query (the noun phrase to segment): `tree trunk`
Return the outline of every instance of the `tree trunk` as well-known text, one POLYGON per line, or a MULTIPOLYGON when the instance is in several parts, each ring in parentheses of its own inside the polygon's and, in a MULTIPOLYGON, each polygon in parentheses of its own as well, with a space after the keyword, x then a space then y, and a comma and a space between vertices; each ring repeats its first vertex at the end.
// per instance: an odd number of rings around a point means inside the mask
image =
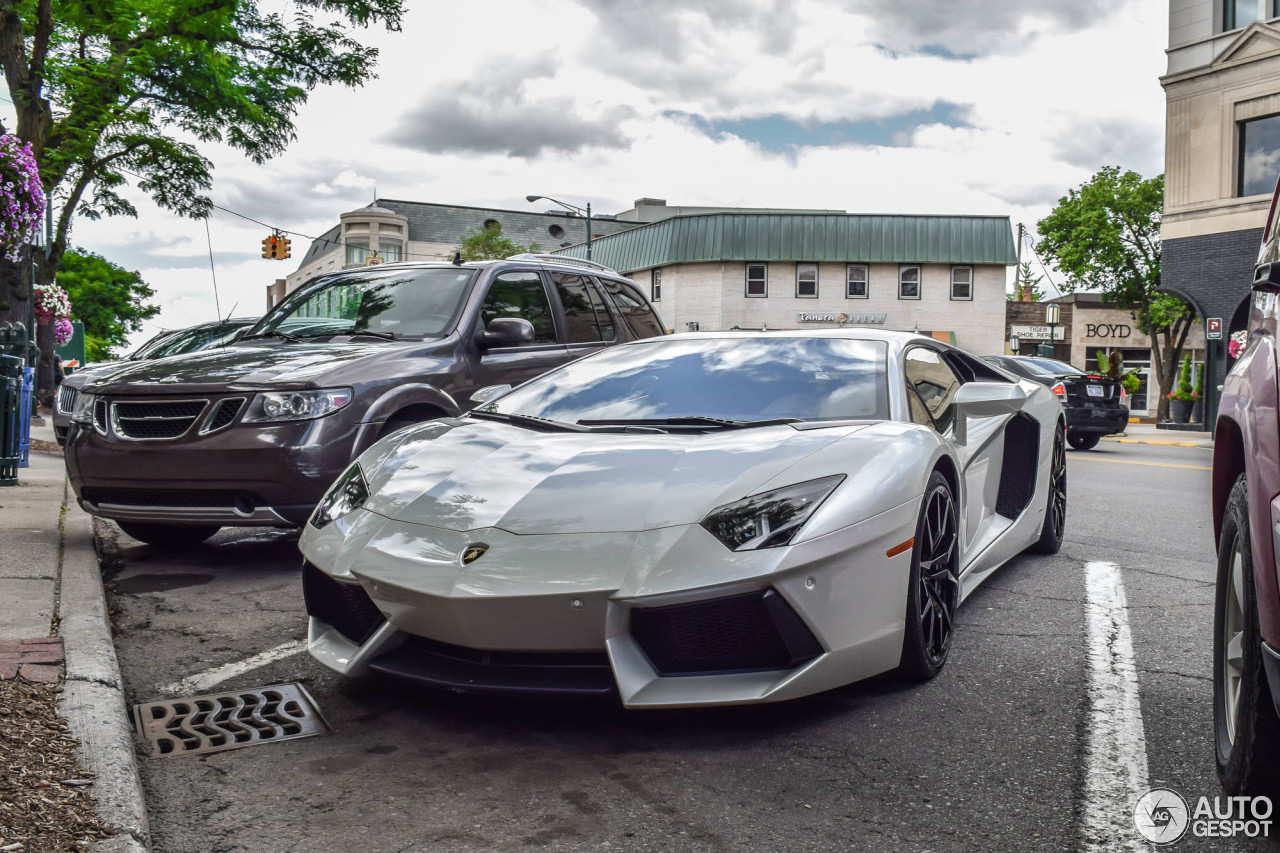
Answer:
POLYGON ((37 397, 42 404, 51 407, 53 398, 53 365, 54 331, 52 322, 37 323, 36 332, 36 340, 40 353, 39 367, 36 379, 37 397))

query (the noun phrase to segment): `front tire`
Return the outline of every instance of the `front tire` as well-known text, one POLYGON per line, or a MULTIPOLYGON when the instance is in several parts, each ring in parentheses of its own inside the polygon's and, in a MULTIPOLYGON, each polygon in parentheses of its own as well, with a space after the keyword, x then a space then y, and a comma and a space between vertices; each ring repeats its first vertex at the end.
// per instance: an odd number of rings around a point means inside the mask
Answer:
POLYGON ((1087 451, 1092 449, 1097 446, 1102 436, 1095 434, 1081 433, 1072 431, 1067 434, 1067 439, 1073 449, 1080 451, 1087 451))
POLYGON ((167 525, 127 521, 115 521, 121 530, 131 537, 157 548, 170 549, 178 549, 195 546, 210 538, 221 528, 217 525, 167 525))
POLYGON ((1214 626, 1214 705, 1215 754, 1218 776, 1225 790, 1232 796, 1276 796, 1280 791, 1280 719, 1273 704, 1263 664, 1251 551, 1246 476, 1241 474, 1232 488, 1224 514, 1219 545, 1214 626))
POLYGON ((1040 537, 1029 549, 1040 554, 1056 554, 1060 549, 1064 536, 1067 502, 1067 480, 1065 446, 1063 429, 1060 425, 1055 431, 1055 436, 1050 470, 1048 503, 1040 537))
POLYGON ((918 519, 912 557, 903 645, 898 674, 909 679, 923 681, 935 677, 946 662, 954 632, 954 615, 959 602, 958 566, 959 560, 957 513, 951 489, 945 477, 935 470, 927 486, 918 519))

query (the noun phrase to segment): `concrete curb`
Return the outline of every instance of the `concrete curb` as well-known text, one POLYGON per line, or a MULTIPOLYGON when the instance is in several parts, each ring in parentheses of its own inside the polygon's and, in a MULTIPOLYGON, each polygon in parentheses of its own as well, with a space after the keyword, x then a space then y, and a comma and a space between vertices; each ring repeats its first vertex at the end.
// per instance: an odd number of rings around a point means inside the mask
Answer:
POLYGON ((86 769, 95 775, 94 795, 102 822, 118 835, 94 845, 94 853, 139 853, 150 850, 149 828, 136 756, 135 741, 112 637, 97 554, 94 548, 93 519, 76 505, 69 493, 65 494, 62 524, 62 553, 57 616, 65 648, 66 678, 59 708, 81 745, 81 758, 86 769))
POLYGON ((1201 441, 1178 441, 1123 438, 1108 436, 1103 439, 1106 440, 1120 443, 1188 447, 1212 447, 1211 443, 1207 444, 1201 441))

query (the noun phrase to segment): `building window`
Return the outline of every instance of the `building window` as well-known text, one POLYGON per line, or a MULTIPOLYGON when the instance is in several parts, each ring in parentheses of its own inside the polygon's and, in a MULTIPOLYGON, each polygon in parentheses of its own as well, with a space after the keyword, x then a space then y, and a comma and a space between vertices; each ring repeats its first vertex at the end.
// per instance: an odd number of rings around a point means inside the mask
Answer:
POLYGON ((767 264, 748 264, 746 268, 746 297, 767 297, 767 264))
POLYGON ((652 272, 651 295, 651 301, 656 302, 661 300, 661 268, 654 268, 652 272))
POLYGON ((1237 196, 1247 196, 1271 193, 1275 186, 1277 166, 1280 162, 1280 114, 1239 122, 1239 145, 1237 171, 1237 196))
POLYGON ((916 265, 900 267, 899 278, 899 299, 920 299, 920 276, 921 268, 916 265))
POLYGON ((798 263, 796 267, 796 298, 818 298, 818 268, 816 263, 798 263))
MULTIPOLYGON (((1247 26, 1258 18, 1259 5, 1256 0, 1223 0, 1223 31, 1228 31, 1247 26)), ((1275 13, 1275 4, 1272 0, 1267 3, 1269 13, 1275 13)))
POLYGON ((973 268, 968 266, 954 266, 951 273, 951 300, 971 300, 973 296, 972 290, 973 268))
POLYGON ((850 264, 847 268, 847 279, 846 298, 868 298, 868 266, 863 264, 850 264))
POLYGON ((402 258, 401 254, 402 244, 398 241, 388 241, 379 239, 379 253, 385 263, 398 263, 402 258))
POLYGON ((346 251, 346 264, 351 265, 364 265, 369 253, 369 242, 367 238, 365 239, 349 239, 345 241, 346 251))

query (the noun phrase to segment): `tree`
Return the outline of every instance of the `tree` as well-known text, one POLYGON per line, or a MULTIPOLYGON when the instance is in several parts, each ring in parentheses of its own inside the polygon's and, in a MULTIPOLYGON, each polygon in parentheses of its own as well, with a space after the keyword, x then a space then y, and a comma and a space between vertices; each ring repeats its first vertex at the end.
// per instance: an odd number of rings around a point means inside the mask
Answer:
MULTIPOLYGON (((132 179, 158 206, 182 216, 201 218, 210 213, 211 162, 196 148, 199 143, 222 143, 237 149, 258 164, 282 152, 295 137, 293 118, 311 90, 323 82, 357 86, 372 76, 378 50, 360 44, 348 34, 351 28, 381 24, 398 31, 405 0, 293 0, 287 13, 260 11, 259 0, 115 0, 107 4, 44 0, 0 0, 0 64, 16 116, 16 135, 31 145, 45 191, 52 195, 54 228, 48 252, 32 251, 36 281, 52 283, 66 253, 73 216, 138 215, 133 205, 118 191, 132 179)), ((0 263, 0 320, 25 322, 30 274, 25 264, 0 263)))
POLYGON ((1013 291, 1006 294, 1007 301, 1024 301, 1039 302, 1043 300, 1045 296, 1044 292, 1039 288, 1039 283, 1043 280, 1043 276, 1033 276, 1030 262, 1022 262, 1013 291))
POLYGON ((156 316, 161 309, 150 301, 156 296, 154 290, 145 283, 138 272, 126 270, 96 254, 70 249, 64 253, 57 280, 71 298, 73 317, 84 323, 89 360, 112 359, 111 348, 126 346, 128 337, 141 329, 143 322, 156 316))
MULTIPOLYGON (((1118 167, 1105 167, 1078 188, 1072 189, 1037 227, 1042 238, 1035 248, 1043 256, 1050 259, 1069 277, 1064 289, 1073 293, 1079 281, 1102 290, 1105 301, 1133 308, 1138 329, 1152 339, 1152 368, 1160 388, 1170 387, 1187 336, 1195 319, 1193 308, 1179 298, 1159 292, 1161 247, 1159 231, 1163 200, 1164 175, 1146 180, 1133 171, 1121 172, 1118 167)), ((1161 395, 1156 416, 1161 420, 1167 419, 1168 401, 1161 395)))
POLYGON ((527 247, 516 243, 508 238, 502 236, 502 227, 500 223, 493 222, 464 237, 456 252, 460 254, 463 260, 478 260, 503 259, 519 253, 538 252, 540 248, 538 244, 534 243, 527 247))

